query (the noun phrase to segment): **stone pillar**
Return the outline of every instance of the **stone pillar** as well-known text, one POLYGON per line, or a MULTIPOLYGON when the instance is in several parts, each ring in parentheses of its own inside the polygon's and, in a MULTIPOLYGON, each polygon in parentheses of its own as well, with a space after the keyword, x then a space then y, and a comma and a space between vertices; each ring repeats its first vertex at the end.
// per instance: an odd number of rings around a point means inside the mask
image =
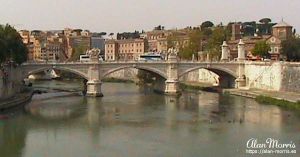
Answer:
POLYGON ((239 65, 238 78, 235 80, 236 84, 236 88, 238 88, 245 87, 246 85, 245 69, 245 64, 241 63, 239 63, 239 65))
POLYGON ((229 61, 229 49, 227 44, 226 41, 224 41, 222 46, 222 50, 221 61, 229 61))
POLYGON ((178 70, 177 63, 178 65, 177 58, 175 55, 170 55, 168 58, 167 75, 167 80, 165 82, 165 94, 170 95, 178 95, 180 94, 178 78, 178 70))
POLYGON ((87 92, 86 94, 87 96, 98 97, 102 97, 103 95, 101 91, 101 85, 102 83, 100 79, 99 66, 98 64, 94 64, 93 66, 92 64, 90 68, 89 66, 88 73, 88 82, 86 84, 87 88, 87 92))
POLYGON ((86 95, 88 96, 95 97, 103 97, 103 95, 101 91, 101 88, 102 82, 98 80, 89 80, 86 85, 87 85, 87 91, 86 95))
POLYGON ((241 38, 238 44, 238 59, 237 57, 238 61, 242 61, 245 60, 245 44, 242 40, 241 38))
POLYGON ((210 62, 210 54, 208 53, 206 53, 206 62, 210 62))

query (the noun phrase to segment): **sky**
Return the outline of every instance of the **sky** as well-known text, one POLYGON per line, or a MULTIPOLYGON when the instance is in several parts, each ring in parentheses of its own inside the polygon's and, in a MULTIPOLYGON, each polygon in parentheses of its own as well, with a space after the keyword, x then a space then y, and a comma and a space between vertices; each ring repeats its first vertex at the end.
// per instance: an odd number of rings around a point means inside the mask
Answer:
POLYGON ((300 0, 0 0, 0 24, 4 24, 8 23, 18 29, 39 30, 59 30, 67 27, 72 28, 77 28, 86 29, 95 32, 121 32, 139 30, 151 30, 158 25, 163 25, 168 29, 179 28, 183 28, 187 26, 197 26, 208 19, 216 24, 222 23, 226 24, 231 21, 235 22, 258 21, 262 18, 267 17, 271 18, 275 22, 280 22, 282 18, 288 23, 296 28, 300 33, 300 0))

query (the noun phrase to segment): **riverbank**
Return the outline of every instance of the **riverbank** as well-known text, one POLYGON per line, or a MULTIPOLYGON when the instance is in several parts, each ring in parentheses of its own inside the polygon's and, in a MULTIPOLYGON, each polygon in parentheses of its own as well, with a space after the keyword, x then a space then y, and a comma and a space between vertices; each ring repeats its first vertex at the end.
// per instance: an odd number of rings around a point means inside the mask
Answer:
POLYGON ((179 84, 180 88, 181 89, 185 91, 189 91, 192 90, 190 91, 198 90, 210 92, 220 92, 220 89, 219 88, 214 86, 210 84, 201 83, 197 82, 183 82, 185 83, 181 83, 179 84))
POLYGON ((246 97, 255 99, 258 103, 260 103, 270 105, 274 105, 290 109, 300 109, 300 93, 290 92, 270 91, 261 90, 257 89, 225 89, 224 88, 223 93, 230 93, 228 94, 246 97))
MULTIPOLYGON (((222 89, 222 93, 226 93, 232 95, 240 96, 254 99, 259 103, 270 105, 274 105, 286 108, 293 109, 300 109, 300 93, 292 92, 288 92, 270 91, 255 89, 222 89)), ((180 85, 181 89, 186 90, 199 90, 211 92, 220 92, 220 89, 207 85, 209 84, 187 82, 185 83, 181 83, 180 85)))
POLYGON ((255 89, 225 89, 224 88, 223 93, 229 93, 229 94, 241 96, 251 98, 256 98, 259 96, 271 97, 275 99, 281 100, 285 100, 294 103, 296 103, 300 101, 300 93, 292 92, 286 92, 274 91, 270 91, 255 89))
POLYGON ((133 80, 129 80, 116 78, 106 78, 102 80, 103 82, 118 83, 134 83, 134 81, 133 80))
POLYGON ((8 99, 2 100, 0 100, 0 112, 1 112, 11 109, 19 107, 30 101, 34 93, 33 90, 27 90, 23 92, 16 95, 15 96, 8 99))

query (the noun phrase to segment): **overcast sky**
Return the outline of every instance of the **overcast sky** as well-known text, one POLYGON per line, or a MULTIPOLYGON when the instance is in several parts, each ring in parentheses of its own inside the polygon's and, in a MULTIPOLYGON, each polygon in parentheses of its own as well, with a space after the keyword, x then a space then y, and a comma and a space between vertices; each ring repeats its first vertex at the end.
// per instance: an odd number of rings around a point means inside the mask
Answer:
POLYGON ((200 25, 203 21, 210 20, 216 23, 222 22, 226 24, 230 21, 257 21, 264 17, 269 17, 275 22, 279 22, 282 18, 288 23, 292 25, 300 32, 300 0, 0 0, 0 24, 8 23, 15 26, 18 29, 27 29, 31 30, 35 29, 48 30, 62 29, 66 27, 87 29, 93 31, 118 32, 140 30, 150 30, 154 27, 160 24, 166 26, 166 28, 182 28, 186 26, 195 26, 200 25))

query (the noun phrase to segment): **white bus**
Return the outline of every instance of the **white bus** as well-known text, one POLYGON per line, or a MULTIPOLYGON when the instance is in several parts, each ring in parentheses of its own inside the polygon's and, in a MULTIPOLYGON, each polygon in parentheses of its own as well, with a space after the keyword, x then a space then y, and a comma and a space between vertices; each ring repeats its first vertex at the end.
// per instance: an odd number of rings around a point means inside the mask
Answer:
POLYGON ((150 53, 148 54, 143 54, 139 56, 139 61, 159 61, 163 60, 162 56, 159 54, 150 53))
MULTIPOLYGON (((80 55, 80 62, 89 62, 91 59, 89 55, 80 55)), ((104 61, 102 57, 100 55, 99 57, 99 61, 104 61)))
POLYGON ((88 55, 80 55, 80 62, 89 62, 90 60, 90 56, 88 55))

